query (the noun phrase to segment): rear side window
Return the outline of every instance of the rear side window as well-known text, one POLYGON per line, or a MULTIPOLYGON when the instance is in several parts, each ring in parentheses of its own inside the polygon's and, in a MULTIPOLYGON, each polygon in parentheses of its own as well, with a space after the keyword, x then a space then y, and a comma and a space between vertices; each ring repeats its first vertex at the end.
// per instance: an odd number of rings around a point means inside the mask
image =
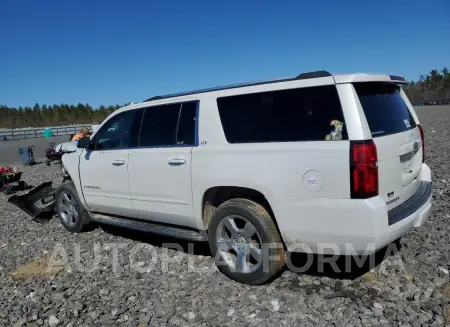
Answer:
POLYGON ((145 109, 144 115, 142 121, 139 143, 139 146, 150 147, 179 146, 191 146, 195 145, 195 134, 197 102, 187 102, 185 103, 179 103, 149 107, 145 109))
POLYGON ((197 102, 187 102, 182 104, 182 106, 178 123, 177 134, 177 141, 176 139, 178 145, 193 145, 196 143, 195 138, 196 122, 197 102))
POLYGON ((394 84, 390 83, 369 82, 363 83, 355 83, 353 84, 362 106, 373 137, 379 137, 403 132, 416 127, 416 124, 405 102, 400 94, 400 88, 394 84))
POLYGON ((171 104, 169 105, 157 106, 146 108, 142 122, 139 146, 168 146, 175 145, 176 135, 176 128, 181 104, 171 104))
POLYGON ((219 113, 226 139, 230 143, 253 143, 309 141, 342 140, 347 139, 342 110, 336 88, 333 84, 332 86, 326 86, 284 90, 217 98, 219 113))

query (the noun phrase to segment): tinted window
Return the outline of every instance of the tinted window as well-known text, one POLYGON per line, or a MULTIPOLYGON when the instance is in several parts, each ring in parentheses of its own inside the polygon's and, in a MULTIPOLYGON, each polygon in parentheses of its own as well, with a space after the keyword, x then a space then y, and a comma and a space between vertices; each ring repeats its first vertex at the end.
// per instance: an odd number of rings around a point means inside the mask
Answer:
POLYGON ((120 149, 137 146, 137 139, 142 110, 130 110, 116 115, 109 119, 96 134, 93 140, 94 142, 94 148, 99 150, 112 149, 120 149))
POLYGON ((399 92, 399 87, 391 83, 375 83, 370 82, 366 83, 355 83, 354 86, 361 103, 373 137, 383 136, 403 132, 416 127, 415 122, 404 101, 399 92))
POLYGON ((188 103, 183 103, 180 115, 178 126, 177 140, 177 144, 182 145, 195 145, 196 142, 195 137, 196 118, 197 104, 196 102, 186 102, 188 103))
POLYGON ((186 145, 195 145, 196 107, 196 102, 187 102, 185 103, 180 103, 167 105, 157 106, 146 108, 142 122, 139 146, 163 146, 186 145))
POLYGON ((157 106, 146 108, 142 122, 140 139, 139 144, 141 146, 167 146, 176 144, 176 133, 177 125, 181 104, 172 104, 168 105, 157 106))
POLYGON ((316 141, 348 139, 347 138, 341 106, 335 86, 323 86, 318 87, 284 90, 219 98, 217 101, 221 120, 225 135, 229 143, 287 142, 292 141, 316 141))

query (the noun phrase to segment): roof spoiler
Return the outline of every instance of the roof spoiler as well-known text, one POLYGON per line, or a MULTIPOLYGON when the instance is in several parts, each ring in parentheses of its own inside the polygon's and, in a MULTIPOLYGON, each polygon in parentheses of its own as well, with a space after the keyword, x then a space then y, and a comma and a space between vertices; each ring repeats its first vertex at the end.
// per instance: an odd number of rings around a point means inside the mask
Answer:
POLYGON ((404 77, 392 75, 389 75, 390 79, 395 82, 398 83, 404 84, 408 84, 408 83, 404 77))

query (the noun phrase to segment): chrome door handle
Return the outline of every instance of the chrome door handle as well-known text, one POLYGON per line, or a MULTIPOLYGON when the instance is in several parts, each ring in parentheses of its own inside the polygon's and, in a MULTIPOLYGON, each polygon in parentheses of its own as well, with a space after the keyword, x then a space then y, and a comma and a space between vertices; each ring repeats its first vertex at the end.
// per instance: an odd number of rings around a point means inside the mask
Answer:
POLYGON ((115 160, 111 163, 115 166, 120 166, 126 163, 125 162, 124 160, 115 160))
POLYGON ((182 165, 186 163, 186 159, 180 158, 170 158, 168 161, 169 165, 182 165))

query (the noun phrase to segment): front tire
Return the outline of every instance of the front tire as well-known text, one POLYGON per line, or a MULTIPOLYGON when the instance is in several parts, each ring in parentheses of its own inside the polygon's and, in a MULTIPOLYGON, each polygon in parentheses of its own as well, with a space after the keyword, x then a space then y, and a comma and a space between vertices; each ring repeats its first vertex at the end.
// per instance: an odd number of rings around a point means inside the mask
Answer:
POLYGON ((219 206, 217 210, 211 219, 208 229, 208 238, 211 250, 217 266, 220 271, 231 279, 243 283, 254 285, 259 285, 270 281, 281 272, 285 264, 285 253, 283 244, 274 222, 265 208, 258 203, 245 199, 232 199, 219 206))
POLYGON ((92 221, 88 211, 82 205, 75 187, 72 181, 67 181, 59 186, 56 192, 55 199, 55 208, 59 219, 67 231, 74 233, 79 233, 91 230, 95 228, 94 222, 92 221))

